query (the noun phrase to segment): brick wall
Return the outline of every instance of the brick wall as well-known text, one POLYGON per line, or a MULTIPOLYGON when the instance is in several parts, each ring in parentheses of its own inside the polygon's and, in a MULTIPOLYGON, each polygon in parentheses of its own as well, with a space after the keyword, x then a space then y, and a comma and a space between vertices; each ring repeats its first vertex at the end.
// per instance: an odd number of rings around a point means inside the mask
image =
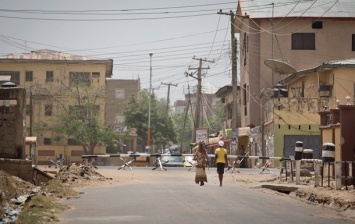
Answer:
POLYGON ((16 176, 26 181, 31 182, 32 182, 32 162, 30 161, 14 159, 8 159, 0 158, 0 170, 2 170, 6 172, 11 175, 16 176))

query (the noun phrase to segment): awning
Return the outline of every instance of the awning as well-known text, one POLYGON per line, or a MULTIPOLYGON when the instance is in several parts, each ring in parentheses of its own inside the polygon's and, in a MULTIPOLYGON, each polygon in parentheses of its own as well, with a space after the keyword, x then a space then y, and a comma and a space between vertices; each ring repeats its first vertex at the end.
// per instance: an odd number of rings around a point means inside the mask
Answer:
POLYGON ((238 130, 238 137, 247 136, 249 135, 250 127, 239 127, 238 130))
POLYGON ((26 144, 36 144, 37 137, 29 136, 31 137, 27 137, 25 138, 26 144))

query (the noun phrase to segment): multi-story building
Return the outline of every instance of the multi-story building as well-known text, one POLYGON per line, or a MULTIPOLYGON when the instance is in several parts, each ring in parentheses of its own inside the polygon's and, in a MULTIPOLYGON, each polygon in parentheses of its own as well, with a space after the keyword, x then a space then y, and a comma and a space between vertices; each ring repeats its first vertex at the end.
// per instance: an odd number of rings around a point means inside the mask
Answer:
MULTIPOLYGON (((81 156, 83 152, 82 146, 78 145, 75 139, 66 138, 56 139, 52 124, 56 121, 56 116, 60 114, 65 106, 78 105, 69 90, 74 84, 76 78, 80 78, 96 91, 94 94, 100 94, 100 96, 105 96, 105 84, 106 78, 112 77, 113 63, 113 59, 105 59, 93 58, 48 50, 31 51, 30 53, 5 55, 0 57, 0 76, 10 76, 12 82, 21 87, 25 88, 27 93, 26 126, 26 136, 37 136, 36 148, 33 159, 36 164, 50 164, 49 159, 54 160, 57 156, 62 155, 68 163, 81 161, 81 156)), ((104 124, 105 118, 105 97, 97 97, 96 104, 99 109, 99 120, 104 124)), ((102 145, 95 147, 95 153, 105 153, 106 147, 102 145)))
POLYGON ((182 113, 186 113, 187 107, 187 101, 183 100, 178 100, 174 102, 174 113, 180 114, 182 113))
POLYGON ((105 112, 106 122, 110 124, 114 129, 117 134, 122 137, 127 139, 124 141, 117 140, 116 143, 118 148, 120 152, 125 152, 129 151, 136 152, 137 148, 137 135, 134 129, 128 130, 124 123, 124 114, 123 114, 125 106, 129 101, 130 97, 134 97, 138 98, 140 95, 140 90, 141 88, 140 83, 140 79, 134 80, 110 79, 106 79, 106 107, 105 112), (128 135, 125 133, 129 133, 128 135))
MULTIPOLYGON (((318 66, 323 63, 333 60, 341 60, 355 57, 355 11, 346 9, 355 8, 355 2, 345 0, 333 1, 296 1, 286 2, 279 0, 256 0, 252 1, 244 0, 239 0, 235 20, 235 27, 240 39, 240 82, 242 103, 241 108, 241 126, 256 126, 260 131, 257 135, 258 150, 265 154, 268 150, 273 153, 274 147, 277 151, 276 146, 273 141, 273 133, 264 131, 265 119, 263 115, 265 110, 262 106, 268 96, 268 89, 272 89, 283 79, 295 72, 318 66)), ((303 125, 303 114, 299 114, 299 125, 303 125)), ((314 89, 317 93, 320 89, 314 89)))
MULTIPOLYGON (((273 92, 272 97, 264 105, 264 119, 265 126, 263 135, 268 136, 267 140, 266 149, 275 149, 266 152, 268 156, 284 156, 288 157, 295 154, 295 144, 297 140, 303 142, 303 149, 313 149, 313 157, 321 159, 322 153, 322 143, 327 142, 335 144, 336 156, 337 161, 341 160, 340 154, 347 155, 353 155, 355 140, 351 139, 349 130, 353 130, 352 123, 346 124, 348 122, 342 121, 343 126, 348 125, 346 131, 340 132, 339 123, 339 118, 337 112, 340 105, 352 105, 355 92, 355 78, 353 75, 355 71, 355 59, 349 59, 349 60, 333 61, 321 64, 316 67, 294 73, 282 81, 286 89, 288 94, 279 96, 277 91, 273 92), (348 142, 340 141, 346 137, 348 142), (322 135, 320 129, 323 131, 322 135)), ((354 119, 348 120, 352 122, 354 119)))

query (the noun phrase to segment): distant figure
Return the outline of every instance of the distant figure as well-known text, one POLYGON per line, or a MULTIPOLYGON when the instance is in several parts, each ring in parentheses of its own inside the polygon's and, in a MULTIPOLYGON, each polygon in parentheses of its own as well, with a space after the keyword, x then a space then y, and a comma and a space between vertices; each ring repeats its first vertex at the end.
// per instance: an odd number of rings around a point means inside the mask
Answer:
POLYGON ((218 186, 222 187, 223 178, 225 165, 228 164, 227 157, 227 151, 224 147, 223 149, 224 143, 223 141, 219 141, 218 143, 219 147, 215 150, 215 156, 216 160, 217 172, 219 176, 219 179, 220 185, 218 186))
POLYGON ((200 182, 200 186, 203 186, 205 181, 206 183, 207 181, 207 177, 205 169, 207 165, 208 161, 208 157, 207 152, 205 145, 203 141, 202 140, 199 144, 199 146, 196 150, 194 154, 193 160, 196 160, 196 164, 195 166, 196 170, 195 179, 196 184, 199 184, 200 182))

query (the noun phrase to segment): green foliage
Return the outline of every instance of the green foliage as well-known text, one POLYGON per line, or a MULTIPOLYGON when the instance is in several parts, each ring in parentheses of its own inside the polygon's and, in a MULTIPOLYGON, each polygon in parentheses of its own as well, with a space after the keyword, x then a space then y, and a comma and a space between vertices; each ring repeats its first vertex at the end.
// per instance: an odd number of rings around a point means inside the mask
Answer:
POLYGON ((187 118, 185 114, 186 113, 178 113, 180 114, 175 114, 171 117, 174 121, 174 129, 178 137, 179 142, 179 146, 181 143, 181 148, 187 150, 189 149, 189 144, 191 143, 192 131, 192 124, 191 119, 188 114, 188 117, 187 118))
POLYGON ((34 132, 35 132, 37 136, 41 136, 46 129, 48 128, 48 124, 44 122, 38 122, 40 123, 36 123, 34 126, 34 132))
POLYGON ((113 146, 116 135, 110 126, 103 124, 99 119, 99 107, 96 101, 101 96, 101 92, 100 88, 96 90, 87 85, 73 86, 69 88, 72 95, 71 98, 74 99, 73 103, 67 106, 63 103, 62 104, 65 110, 59 115, 53 127, 57 135, 53 137, 58 140, 64 137, 68 137, 73 139, 79 143, 83 148, 85 154, 94 154, 94 148, 99 145, 113 146))
MULTIPOLYGON (((154 138, 156 145, 164 145, 170 142, 175 143, 177 142, 176 135, 172 121, 170 117, 166 112, 166 100, 157 100, 153 94, 151 99, 150 118, 151 141, 152 143, 154 138)), ((142 91, 140 98, 131 97, 124 111, 125 120, 125 124, 129 127, 137 129, 138 143, 143 146, 147 144, 147 135, 149 115, 149 93, 146 91, 142 91)))

